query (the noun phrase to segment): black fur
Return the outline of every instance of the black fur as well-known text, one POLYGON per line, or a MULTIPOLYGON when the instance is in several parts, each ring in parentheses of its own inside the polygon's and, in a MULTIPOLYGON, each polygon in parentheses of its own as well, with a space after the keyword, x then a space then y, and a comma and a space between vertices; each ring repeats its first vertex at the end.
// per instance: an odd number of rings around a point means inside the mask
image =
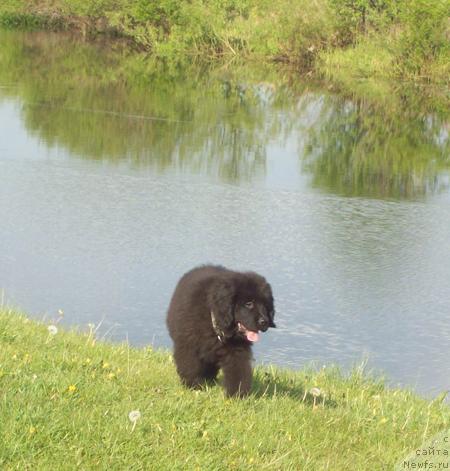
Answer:
POLYGON ((252 363, 251 342, 248 337, 259 331, 265 332, 269 327, 274 327, 274 304, 271 287, 263 277, 253 272, 235 272, 220 266, 202 266, 189 271, 179 281, 171 300, 167 317, 167 325, 174 344, 174 358, 179 376, 186 386, 197 387, 206 381, 214 380, 220 368, 223 372, 225 392, 229 396, 242 396, 248 394, 251 388, 252 376, 252 363))

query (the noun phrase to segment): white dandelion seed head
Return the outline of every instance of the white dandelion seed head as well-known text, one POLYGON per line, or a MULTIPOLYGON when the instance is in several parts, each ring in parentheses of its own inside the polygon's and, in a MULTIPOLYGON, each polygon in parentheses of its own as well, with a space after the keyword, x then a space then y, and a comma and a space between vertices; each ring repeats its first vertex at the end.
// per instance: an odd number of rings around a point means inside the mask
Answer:
POLYGON ((132 411, 128 414, 128 416, 130 421, 134 423, 138 421, 141 417, 141 415, 140 411, 136 410, 132 411))
POLYGON ((310 394, 314 396, 315 397, 321 396, 322 395, 322 391, 318 388, 316 387, 314 387, 310 389, 310 394))
POLYGON ((54 325, 49 325, 48 327, 48 331, 50 335, 56 335, 58 331, 57 327, 54 325))

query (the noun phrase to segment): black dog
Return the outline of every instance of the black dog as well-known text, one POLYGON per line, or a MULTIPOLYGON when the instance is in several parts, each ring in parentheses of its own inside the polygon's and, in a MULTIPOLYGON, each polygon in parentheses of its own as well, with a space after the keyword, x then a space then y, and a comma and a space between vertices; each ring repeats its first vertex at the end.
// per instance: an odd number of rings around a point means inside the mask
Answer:
POLYGON ((259 339, 259 330, 264 332, 270 327, 274 327, 274 304, 271 287, 263 277, 253 272, 235 272, 220 266, 202 266, 189 271, 180 279, 174 293, 168 310, 167 323, 170 335, 174 343, 174 358, 179 376, 184 384, 190 387, 196 387, 207 381, 214 380, 220 367, 224 375, 224 387, 228 396, 244 396, 250 392, 252 377, 252 360, 251 345, 259 339))

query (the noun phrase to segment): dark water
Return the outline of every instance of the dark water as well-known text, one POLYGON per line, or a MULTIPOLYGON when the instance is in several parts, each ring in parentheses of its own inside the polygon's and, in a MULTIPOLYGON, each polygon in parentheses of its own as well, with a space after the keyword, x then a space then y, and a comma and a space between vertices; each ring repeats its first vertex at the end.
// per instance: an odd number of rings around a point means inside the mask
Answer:
POLYGON ((257 361, 299 368, 314 361, 316 365, 335 363, 347 368, 367 358, 369 368, 384 372, 392 384, 408 385, 429 396, 450 388, 450 193, 449 118, 444 93, 379 86, 376 99, 360 89, 350 99, 301 81, 297 76, 268 68, 256 70, 233 64, 214 67, 163 67, 112 46, 83 44, 64 35, 0 33, 0 285, 6 302, 21 307, 35 317, 55 321, 61 308, 66 326, 101 322, 105 336, 139 345, 171 346, 163 321, 169 298, 179 275, 196 265, 208 262, 261 272, 271 281, 276 299, 278 328, 263 337, 255 349, 257 361))

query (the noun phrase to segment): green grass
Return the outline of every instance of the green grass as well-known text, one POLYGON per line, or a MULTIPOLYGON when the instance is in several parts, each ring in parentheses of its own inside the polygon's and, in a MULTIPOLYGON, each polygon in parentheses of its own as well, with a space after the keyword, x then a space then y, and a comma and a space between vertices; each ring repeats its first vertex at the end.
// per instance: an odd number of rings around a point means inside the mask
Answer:
POLYGON ((320 61, 320 68, 326 77, 332 78, 339 83, 343 83, 350 78, 358 77, 361 79, 372 79, 379 80, 388 77, 395 76, 396 66, 393 55, 387 49, 382 47, 373 40, 368 40, 347 48, 331 51, 325 51, 321 54, 320 61))
POLYGON ((226 399, 219 384, 200 391, 187 390, 180 385, 169 353, 148 348, 136 349, 123 344, 115 345, 97 341, 92 326, 84 333, 58 331, 57 335, 51 335, 46 324, 38 323, 5 308, 0 314, 0 468, 24 470, 106 469, 115 470, 180 470, 184 469, 219 470, 282 469, 379 470, 388 469, 430 437, 450 427, 450 409, 439 399, 428 402, 407 391, 386 389, 380 381, 368 378, 360 368, 345 377, 335 368, 296 372, 257 367, 253 394, 245 399, 226 399), (128 414, 136 409, 142 414, 133 427, 128 414), (315 402, 310 390, 319 387, 322 395, 315 402))
POLYGON ((32 30, 39 29, 51 29, 51 22, 49 17, 43 16, 38 16, 33 14, 21 13, 10 13, 6 12, 0 15, 0 24, 3 28, 32 30))

